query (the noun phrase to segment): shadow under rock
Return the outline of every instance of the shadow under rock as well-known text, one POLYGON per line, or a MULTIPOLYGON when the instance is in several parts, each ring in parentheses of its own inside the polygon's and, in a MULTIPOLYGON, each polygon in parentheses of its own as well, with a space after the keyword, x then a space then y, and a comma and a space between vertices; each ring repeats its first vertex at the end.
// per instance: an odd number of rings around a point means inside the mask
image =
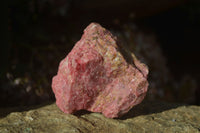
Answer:
POLYGON ((44 106, 49 105, 55 102, 51 101, 51 102, 47 102, 39 105, 26 106, 22 106, 12 107, 0 108, 0 118, 6 117, 8 115, 13 112, 20 112, 27 111, 40 108, 44 106))
POLYGON ((81 117, 83 115, 93 113, 90 111, 84 110, 80 110, 76 112, 72 115, 76 115, 77 117, 81 117))
POLYGON ((180 106, 182 106, 185 104, 170 103, 158 101, 148 101, 144 100, 143 102, 138 105, 137 105, 134 107, 127 113, 119 118, 115 118, 118 119, 123 120, 131 118, 142 115, 146 115, 156 113, 161 113, 161 112, 176 108, 180 106))
MULTIPOLYGON (((144 100, 141 104, 137 105, 130 110, 129 112, 122 116, 118 118, 115 118, 113 119, 124 120, 131 118, 143 115, 146 115, 156 113, 161 113, 161 112, 176 108, 180 106, 183 106, 187 104, 171 103, 169 103, 161 101, 152 101, 144 100)), ((80 116, 87 114, 91 114, 92 112, 85 110, 80 110, 76 112, 72 115, 77 115, 75 116, 80 117, 83 118, 80 116)))
MULTIPOLYGON (((159 113, 164 111, 179 107, 179 106, 183 106, 184 104, 166 103, 167 102, 155 101, 150 101, 144 100, 142 103, 132 108, 129 112, 122 116, 118 118, 114 118, 116 119, 123 120, 131 118, 142 115, 146 115, 155 113, 159 113)), ((13 112, 19 112, 28 111, 34 109, 40 108, 44 106, 52 104, 54 102, 49 102, 40 105, 30 106, 26 106, 20 107, 22 106, 16 107, 4 108, 0 108, 0 118, 6 117, 9 114, 13 112)), ((74 115, 78 116, 76 117, 81 117, 83 115, 92 113, 92 112, 85 110, 80 110, 73 114, 74 115)))

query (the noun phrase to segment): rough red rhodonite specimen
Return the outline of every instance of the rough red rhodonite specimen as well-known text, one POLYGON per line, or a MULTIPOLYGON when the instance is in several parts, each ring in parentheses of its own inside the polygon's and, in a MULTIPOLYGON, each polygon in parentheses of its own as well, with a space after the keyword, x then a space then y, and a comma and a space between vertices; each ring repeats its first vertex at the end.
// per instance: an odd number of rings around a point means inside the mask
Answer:
POLYGON ((134 106, 138 104, 143 100, 145 95, 147 91, 148 84, 147 77, 148 72, 148 68, 136 58, 134 54, 129 51, 121 44, 117 40, 110 32, 96 23, 91 23, 84 31, 84 33, 80 41, 78 41, 72 50, 67 56, 67 57, 60 62, 59 69, 57 75, 53 79, 52 84, 53 92, 55 93, 57 106, 65 113, 73 113, 79 110, 83 109, 94 112, 101 112, 107 117, 111 118, 118 117, 126 113, 134 106))

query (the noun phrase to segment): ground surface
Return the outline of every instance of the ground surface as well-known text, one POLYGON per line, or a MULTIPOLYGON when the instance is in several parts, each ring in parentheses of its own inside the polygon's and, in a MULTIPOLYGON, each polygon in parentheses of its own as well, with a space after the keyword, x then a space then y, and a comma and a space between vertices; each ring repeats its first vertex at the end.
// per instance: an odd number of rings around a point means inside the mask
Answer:
POLYGON ((8 133, 11 132, 22 132, 26 133, 37 132, 47 132, 51 133, 57 132, 61 133, 64 132, 77 133, 100 132, 104 133, 111 132, 119 133, 146 132, 162 132, 166 133, 171 132, 186 133, 196 133, 200 132, 200 116, 199 118, 200 106, 192 106, 162 103, 162 102, 145 102, 135 107, 127 114, 121 118, 115 119, 110 119, 105 117, 101 114, 97 113, 84 112, 80 112, 75 115, 69 115, 65 114, 59 110, 55 103, 39 107, 35 107, 35 109, 30 109, 29 111, 19 112, 15 112, 11 113, 6 116, 6 112, 13 111, 12 109, 0 109, 1 114, 0 125, 0 132, 8 133))

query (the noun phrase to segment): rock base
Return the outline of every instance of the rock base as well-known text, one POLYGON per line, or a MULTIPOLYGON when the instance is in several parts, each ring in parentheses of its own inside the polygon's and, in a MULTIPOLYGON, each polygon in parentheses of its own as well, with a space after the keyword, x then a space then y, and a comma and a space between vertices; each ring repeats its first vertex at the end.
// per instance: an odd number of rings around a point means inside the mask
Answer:
POLYGON ((148 132, 161 133, 159 132, 168 133, 172 133, 176 132, 183 133, 196 133, 200 132, 200 115, 199 117, 200 107, 198 106, 170 105, 172 104, 156 102, 145 102, 131 109, 125 116, 118 119, 110 119, 106 117, 99 113, 94 113, 86 112, 88 113, 79 112, 75 115, 65 114, 54 104, 49 105, 28 111, 22 112, 17 112, 11 113, 5 117, 0 119, 0 132, 4 133, 17 132, 24 132, 28 133, 35 132, 44 132, 53 133, 57 132, 82 133, 94 132, 95 133, 108 133, 112 132, 116 133, 137 132, 148 132))

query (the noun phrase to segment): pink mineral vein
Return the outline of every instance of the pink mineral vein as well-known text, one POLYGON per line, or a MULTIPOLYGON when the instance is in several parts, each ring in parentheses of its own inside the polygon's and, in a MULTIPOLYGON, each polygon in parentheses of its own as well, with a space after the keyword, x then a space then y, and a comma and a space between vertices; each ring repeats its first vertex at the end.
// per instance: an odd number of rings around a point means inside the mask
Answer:
POLYGON ((109 118, 119 117, 126 113, 134 106, 140 103, 144 98, 146 94, 148 86, 147 76, 148 74, 148 69, 146 65, 142 63, 122 44, 107 30, 100 25, 96 23, 91 23, 84 31, 84 33, 80 41, 77 42, 74 47, 71 51, 60 63, 57 75, 53 77, 52 84, 53 92, 55 93, 56 101, 57 106, 64 112, 70 114, 82 109, 94 112, 101 112, 105 116, 109 118))

